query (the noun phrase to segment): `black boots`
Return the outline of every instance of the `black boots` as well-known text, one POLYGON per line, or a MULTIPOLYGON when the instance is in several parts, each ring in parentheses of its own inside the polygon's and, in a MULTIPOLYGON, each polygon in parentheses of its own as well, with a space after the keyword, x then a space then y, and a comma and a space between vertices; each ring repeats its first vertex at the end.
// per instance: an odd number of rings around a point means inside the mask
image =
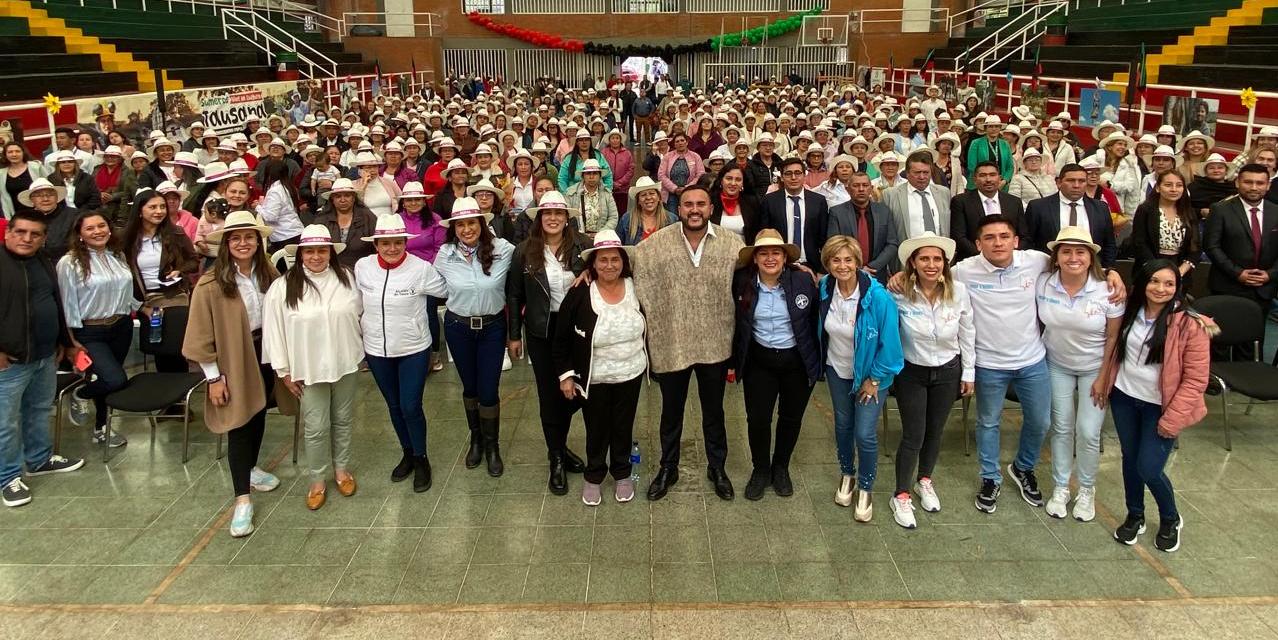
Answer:
POLYGON ((432 475, 430 463, 425 455, 413 456, 410 458, 413 472, 413 491, 419 493, 429 490, 432 484, 432 475))
POLYGON ((465 459, 465 465, 468 469, 477 467, 482 460, 483 452, 482 439, 480 430, 479 407, 477 398, 463 398, 466 416, 470 432, 470 444, 465 459))
POLYGON ((504 472, 504 465, 500 454, 498 438, 499 432, 500 406, 479 406, 478 411, 479 427, 482 438, 484 457, 487 463, 488 474, 492 477, 501 477, 504 472))
POLYGON ((413 472, 413 457, 410 450, 404 450, 401 460, 394 468, 391 473, 391 482, 400 482, 408 478, 413 472))
POLYGON ((549 453, 549 469, 548 488, 551 493, 560 496, 567 494, 568 486, 565 465, 565 456, 559 451, 549 453))

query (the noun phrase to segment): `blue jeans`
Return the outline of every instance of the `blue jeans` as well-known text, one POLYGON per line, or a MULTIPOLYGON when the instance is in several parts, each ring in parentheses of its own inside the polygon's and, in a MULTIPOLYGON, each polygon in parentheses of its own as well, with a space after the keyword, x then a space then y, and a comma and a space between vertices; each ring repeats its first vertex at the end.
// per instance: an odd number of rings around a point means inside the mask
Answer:
POLYGON ((859 390, 853 387, 853 381, 839 377, 833 367, 826 365, 826 379, 834 411, 836 450, 842 475, 857 475, 858 489, 871 492, 876 477, 877 467, 877 422, 889 391, 885 388, 880 388, 877 402, 863 404, 856 401, 855 394, 859 390), (854 457, 860 457, 860 472, 856 472, 854 457))
POLYGON ((82 344, 93 362, 89 372, 97 377, 76 392, 80 397, 93 400, 96 411, 95 426, 100 428, 105 426, 107 415, 105 397, 111 393, 125 387, 129 381, 123 366, 132 342, 133 332, 133 323, 129 317, 123 317, 113 324, 105 326, 89 325, 72 331, 76 340, 82 344))
POLYGON ((1052 390, 1051 429, 1051 442, 1053 478, 1056 487, 1068 487, 1072 471, 1076 465, 1079 487, 1094 488, 1100 459, 1100 440, 1105 411, 1095 405, 1091 397, 1091 387, 1100 371, 1081 372, 1068 369, 1049 363, 1049 373, 1052 390))
POLYGON ((1150 403, 1130 396, 1115 387, 1110 396, 1111 409, 1122 452, 1122 465, 1126 504, 1129 516, 1144 516, 1144 487, 1148 487, 1158 506, 1160 519, 1172 521, 1179 519, 1172 484, 1163 469, 1174 447, 1175 439, 1162 437, 1157 430, 1157 425, 1162 413, 1161 405, 1150 403))
POLYGON ((418 353, 390 358, 366 354, 367 364, 386 402, 392 424, 402 449, 418 456, 426 455, 426 422, 423 409, 423 393, 429 366, 429 349, 418 353))
POLYGON ((1000 448, 1000 422, 1008 385, 1014 389, 1018 397, 1022 413, 1022 425, 1018 451, 1014 459, 1016 467, 1024 471, 1032 471, 1037 464, 1044 439, 1050 425, 1051 403, 1051 387, 1046 358, 1036 363, 1017 370, 1001 370, 976 367, 975 390, 977 406, 976 437, 981 479, 991 479, 1001 484, 1002 476, 999 468, 1000 448))
POLYGON ((467 323, 446 317, 444 324, 444 333, 462 385, 464 398, 477 398, 480 406, 497 406, 499 402, 499 385, 506 345, 506 321, 503 317, 478 330, 471 329, 467 323))
POLYGON ((56 391, 56 367, 53 355, 39 360, 24 364, 13 363, 0 372, 0 486, 6 485, 21 474, 24 460, 28 469, 37 468, 49 460, 53 453, 49 421, 56 391))

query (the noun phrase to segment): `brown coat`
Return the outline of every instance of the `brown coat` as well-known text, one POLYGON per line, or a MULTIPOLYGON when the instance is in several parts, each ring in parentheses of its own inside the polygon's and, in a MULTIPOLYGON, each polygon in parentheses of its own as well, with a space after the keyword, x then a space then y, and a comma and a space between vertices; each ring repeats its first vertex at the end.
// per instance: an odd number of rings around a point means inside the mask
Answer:
MULTIPOLYGON (((226 380, 230 400, 225 406, 217 407, 206 398, 204 409, 204 421, 210 431, 221 434, 242 426, 254 415, 266 406, 264 386, 244 304, 239 296, 230 297, 224 296, 210 269, 198 280, 191 298, 190 312, 182 351, 185 357, 196 362, 216 361, 226 380)), ((282 413, 289 415, 296 413, 296 400, 276 381, 274 385, 276 399, 282 413)), ((279 276, 272 271, 272 279, 279 276)))

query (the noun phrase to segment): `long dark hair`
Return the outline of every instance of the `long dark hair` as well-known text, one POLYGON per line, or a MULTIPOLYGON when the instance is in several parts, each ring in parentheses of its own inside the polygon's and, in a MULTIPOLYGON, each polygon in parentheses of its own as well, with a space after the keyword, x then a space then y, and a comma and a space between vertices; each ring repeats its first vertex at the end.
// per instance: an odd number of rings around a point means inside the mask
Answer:
POLYGON ((79 237, 82 226, 89 218, 100 217, 107 223, 110 233, 106 248, 109 254, 123 261, 124 257, 122 250, 122 242, 119 236, 110 227, 110 221, 101 213, 97 211, 89 211, 80 214, 74 222, 68 236, 68 254, 77 264, 82 274, 82 281, 87 283, 89 277, 91 273, 91 263, 88 249, 79 237))
POLYGON ((298 190, 289 177, 288 166, 285 161, 273 158, 264 161, 263 176, 264 181, 263 190, 268 190, 277 182, 281 182, 289 196, 290 200, 295 206, 301 199, 298 190))
MULTIPOLYGON (((1156 216, 1160 214, 1160 197, 1157 188, 1165 177, 1170 175, 1180 178, 1184 187, 1182 195, 1175 203, 1176 214, 1185 229, 1186 239, 1189 240, 1188 253, 1193 254, 1198 254, 1198 229, 1200 218, 1197 210, 1191 203, 1188 181, 1175 169, 1159 171, 1154 178, 1154 188, 1146 198, 1146 202, 1152 215, 1156 216)), ((1153 222, 1157 224, 1158 217, 1153 222)))
POLYGON ((1163 362, 1164 347, 1169 320, 1172 314, 1181 311, 1184 292, 1182 276, 1173 261, 1160 258, 1147 261, 1137 270, 1132 289, 1122 321, 1116 345, 1115 357, 1120 363, 1125 356, 1128 347, 1127 340, 1132 326, 1139 317, 1143 316, 1147 299, 1146 288, 1155 273, 1164 270, 1170 270, 1174 276, 1176 288, 1172 298, 1159 313, 1154 322, 1152 331, 1146 343, 1149 348, 1145 364, 1159 364, 1163 362))
POLYGON ((722 193, 722 184, 724 176, 729 172, 733 170, 739 171, 742 175, 742 189, 739 196, 754 192, 755 187, 753 179, 749 172, 737 165, 735 159, 730 163, 725 164, 715 177, 710 187, 709 192, 712 197, 712 201, 717 201, 722 193))
MULTIPOLYGON (((223 239, 223 246, 219 248, 218 254, 212 267, 214 278, 224 296, 230 298, 238 297, 239 291, 236 278, 237 268, 227 245, 232 231, 224 232, 223 239)), ((265 253, 265 239, 254 230, 257 241, 258 247, 253 257, 253 274, 260 292, 265 292, 278 274, 265 253)))
MULTIPOLYGON (((305 273, 307 270, 301 262, 301 253, 306 247, 299 246, 296 251, 298 263, 294 268, 290 268, 284 276, 286 288, 286 304, 291 309, 296 309, 298 304, 303 297, 307 287, 318 293, 318 289, 305 273)), ((329 267, 335 274, 340 283, 347 288, 351 288, 351 278, 346 267, 342 266, 337 260, 337 253, 330 244, 329 248, 329 267)), ((224 252, 219 251, 219 256, 224 252)))
MULTIPOLYGON (((124 232, 124 251, 131 265, 136 268, 136 259, 141 247, 143 223, 141 212, 144 206, 153 198, 165 198, 153 189, 148 188, 135 195, 129 219, 124 232)), ((161 244, 161 257, 168 257, 170 265, 186 252, 186 248, 180 240, 186 238, 185 233, 172 222, 168 215, 157 224, 155 236, 161 244)), ((160 266, 161 274, 165 272, 166 265, 162 262, 160 266)))
MULTIPOLYGON (((480 218, 480 236, 476 255, 481 265, 484 275, 490 275, 491 266, 493 262, 494 242, 495 237, 492 232, 490 227, 480 218)), ((446 232, 446 243, 460 243, 456 235, 454 225, 450 223, 446 232)))
MULTIPOLYGON (((563 162, 563 170, 567 170, 570 179, 575 177, 578 162, 582 151, 579 147, 579 142, 582 138, 575 138, 570 152, 563 162)), ((586 151, 587 155, 587 159, 596 157, 596 151, 592 138, 584 138, 589 141, 586 151)))
MULTIPOLYGON (((545 269, 545 237, 541 222, 543 213, 547 210, 539 208, 523 248, 525 263, 530 273, 536 273, 545 269)), ((573 262, 577 256, 573 254, 576 247, 582 243, 584 235, 578 232, 569 214, 562 232, 562 238, 555 256, 565 268, 571 268, 573 262)))

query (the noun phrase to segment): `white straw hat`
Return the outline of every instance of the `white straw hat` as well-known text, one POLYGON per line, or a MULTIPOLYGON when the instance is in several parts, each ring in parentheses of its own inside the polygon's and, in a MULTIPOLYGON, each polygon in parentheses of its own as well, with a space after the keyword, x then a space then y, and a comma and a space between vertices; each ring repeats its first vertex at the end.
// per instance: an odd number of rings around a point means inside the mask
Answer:
POLYGON ((315 246, 329 246, 334 254, 341 253, 346 247, 346 243, 334 242, 330 232, 326 226, 318 224, 312 224, 305 227, 297 244, 285 246, 285 251, 287 256, 295 256, 299 248, 315 246))
POLYGON ((370 236, 361 237, 361 240, 368 242, 373 242, 379 239, 401 238, 408 239, 417 237, 418 234, 408 233, 403 218, 398 214, 392 213, 379 215, 377 218, 374 233, 370 236))

